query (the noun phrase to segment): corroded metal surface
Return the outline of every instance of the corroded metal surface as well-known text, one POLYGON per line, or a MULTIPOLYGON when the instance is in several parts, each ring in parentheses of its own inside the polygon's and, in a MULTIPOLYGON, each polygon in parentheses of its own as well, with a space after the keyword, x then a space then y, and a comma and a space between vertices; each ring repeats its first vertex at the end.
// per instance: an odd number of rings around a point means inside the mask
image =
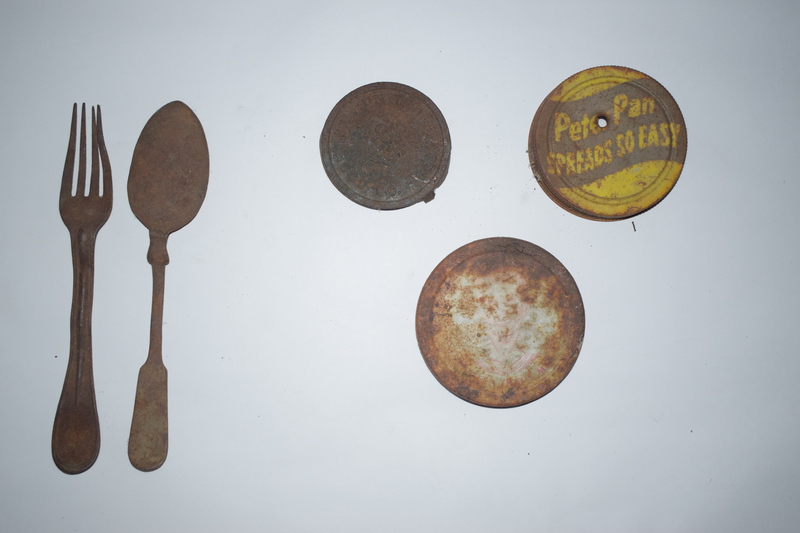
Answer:
POLYGON ((380 82, 361 87, 346 95, 332 110, 323 129, 320 140, 320 148, 323 165, 329 178, 341 193, 362 206, 380 210, 400 209, 422 201, 428 202, 434 198, 434 191, 444 180, 448 170, 451 150, 449 130, 442 114, 430 99, 415 89, 398 83, 380 82))
POLYGON ((146 361, 140 369, 128 448, 129 459, 135 468, 150 472, 160 467, 166 459, 168 446, 167 383, 167 372, 162 359, 162 333, 165 269, 169 261, 166 244, 168 236, 188 224, 197 214, 205 198, 209 174, 209 154, 205 135, 201 123, 191 109, 183 103, 175 101, 165 105, 152 116, 141 133, 134 151, 128 182, 129 202, 136 217, 150 230, 150 245, 147 255, 153 274, 153 293, 149 353, 146 361))
POLYGON ((616 220, 634 216, 656 205, 672 190, 682 170, 686 154, 687 140, 685 123, 678 105, 664 87, 648 76, 632 69, 611 66, 593 68, 578 73, 567 79, 549 94, 535 114, 529 136, 529 157, 533 173, 545 192, 560 206, 576 215, 595 220, 616 220))
POLYGON ((69 143, 61 185, 59 203, 60 214, 70 234, 73 269, 73 293, 70 322, 70 348, 66 374, 55 418, 52 437, 52 456, 59 469, 68 474, 78 474, 90 468, 99 456, 100 434, 93 377, 92 336, 91 328, 92 318, 94 267, 94 252, 97 233, 107 220, 112 209, 113 200, 111 167, 103 137, 101 111, 92 109, 92 160, 88 195, 85 190, 86 180, 86 116, 84 103, 81 116, 80 151, 77 182, 73 181, 76 139, 77 104, 74 104, 69 143), (102 167, 102 192, 101 187, 100 167, 102 167))
POLYGON ((426 364, 440 383, 458 397, 476 404, 489 407, 514 407, 534 401, 554 389, 572 369, 582 346, 585 322, 583 304, 577 285, 565 267, 553 256, 541 248, 526 241, 508 238, 491 238, 473 242, 451 253, 433 271, 424 285, 417 305, 416 328, 418 343, 426 364))

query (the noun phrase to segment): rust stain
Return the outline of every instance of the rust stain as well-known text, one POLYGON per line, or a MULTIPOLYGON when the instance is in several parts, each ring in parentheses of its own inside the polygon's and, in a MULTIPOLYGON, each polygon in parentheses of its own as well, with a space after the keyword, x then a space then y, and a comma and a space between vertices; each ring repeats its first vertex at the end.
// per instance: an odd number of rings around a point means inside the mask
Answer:
POLYGON ((458 249, 442 261, 427 279, 418 303, 416 325, 419 346, 427 365, 443 386, 464 400, 490 407, 511 407, 526 404, 548 393, 564 379, 574 364, 582 344, 584 328, 584 309, 578 288, 568 271, 548 252, 528 242, 504 237, 477 241, 458 249))

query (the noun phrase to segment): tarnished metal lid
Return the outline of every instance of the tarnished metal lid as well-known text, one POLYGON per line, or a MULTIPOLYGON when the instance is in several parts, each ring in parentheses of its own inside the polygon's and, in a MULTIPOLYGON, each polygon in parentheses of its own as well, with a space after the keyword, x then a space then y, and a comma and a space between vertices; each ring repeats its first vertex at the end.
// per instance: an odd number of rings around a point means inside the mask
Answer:
POLYGON ((529 137, 529 158, 534 175, 545 191, 557 204, 576 215, 595 220, 616 220, 634 216, 656 205, 671 191, 681 173, 686 154, 687 142, 685 123, 679 107, 664 87, 643 73, 623 67, 605 66, 582 71, 565 80, 542 103, 534 116, 529 137))
POLYGON ((398 83, 380 82, 363 86, 346 95, 332 110, 324 126, 320 140, 320 148, 323 165, 329 178, 341 193, 362 206, 380 210, 400 209, 422 201, 428 202, 434 198, 434 191, 444 180, 448 170, 451 150, 449 130, 441 112, 429 98, 415 89, 398 83))
POLYGON ((433 271, 425 283, 418 302, 416 318, 416 332, 419 346, 426 364, 440 383, 458 397, 476 404, 489 407, 514 407, 534 401, 554 389, 572 369, 582 346, 585 324, 584 306, 577 286, 567 269, 547 251, 526 241, 509 238, 490 238, 473 242, 458 249, 446 257, 433 271))

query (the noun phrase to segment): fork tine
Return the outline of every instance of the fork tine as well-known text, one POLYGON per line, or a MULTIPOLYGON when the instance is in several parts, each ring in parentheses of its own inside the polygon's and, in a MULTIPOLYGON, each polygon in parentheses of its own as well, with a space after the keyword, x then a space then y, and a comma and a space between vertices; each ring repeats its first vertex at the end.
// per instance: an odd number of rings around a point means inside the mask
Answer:
POLYGON ((74 170, 77 113, 77 103, 74 103, 73 108, 69 142, 61 185, 60 200, 63 201, 71 196, 72 185, 72 181, 74 170))
POLYGON ((104 140, 102 125, 101 107, 98 104, 97 109, 97 135, 99 151, 102 162, 103 174, 103 197, 107 197, 111 201, 113 192, 112 187, 112 176, 110 163, 104 140))
POLYGON ((81 124, 79 154, 79 159, 78 180, 76 190, 76 196, 85 196, 86 164, 86 125, 85 102, 82 106, 81 119, 81 124))
POLYGON ((92 157, 90 184, 89 191, 89 196, 94 197, 99 196, 99 165, 98 154, 97 123, 95 115, 95 109, 92 105, 91 112, 92 138, 92 148, 91 159, 92 157))

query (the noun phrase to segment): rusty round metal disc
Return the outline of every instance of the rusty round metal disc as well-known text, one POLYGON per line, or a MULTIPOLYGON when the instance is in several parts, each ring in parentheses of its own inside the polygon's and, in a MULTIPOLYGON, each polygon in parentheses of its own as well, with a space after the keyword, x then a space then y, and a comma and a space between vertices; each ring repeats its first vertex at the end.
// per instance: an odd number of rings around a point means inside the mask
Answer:
POLYGON ((681 173, 686 155, 687 138, 684 120, 678 105, 665 88, 652 78, 636 70, 614 66, 603 66, 582 71, 568 78, 549 94, 535 114, 529 136, 529 157, 533 173, 545 192, 561 207, 581 217, 596 220, 617 220, 634 216, 655 206, 671 191, 681 173))
POLYGON ((472 242, 451 253, 435 268, 425 283, 418 302, 416 318, 416 332, 419 346, 426 364, 440 383, 458 397, 476 404, 489 407, 514 407, 532 402, 554 389, 570 372, 579 354, 583 340, 585 325, 584 307, 577 285, 567 269, 553 256, 542 248, 523 240, 508 238, 491 238, 472 242))
POLYGON ((429 98, 414 88, 398 83, 380 82, 363 86, 346 95, 332 110, 324 126, 320 140, 320 148, 323 165, 329 178, 341 193, 360 205, 379 210, 390 210, 404 208, 421 201, 427 202, 433 199, 435 190, 444 180, 448 171, 451 148, 449 130, 441 112, 429 98))

